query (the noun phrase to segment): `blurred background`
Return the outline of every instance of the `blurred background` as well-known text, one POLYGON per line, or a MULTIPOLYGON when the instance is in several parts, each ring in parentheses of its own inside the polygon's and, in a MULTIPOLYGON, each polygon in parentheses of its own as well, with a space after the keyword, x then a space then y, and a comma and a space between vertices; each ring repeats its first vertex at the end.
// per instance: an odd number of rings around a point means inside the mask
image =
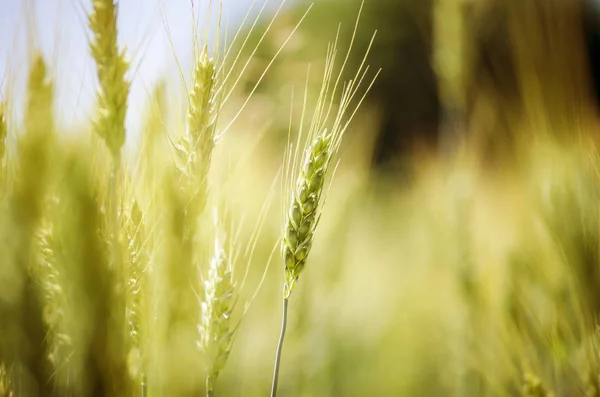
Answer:
MULTIPOLYGON (((281 396, 600 396, 600 354, 596 324, 600 308, 600 165, 596 149, 600 92, 600 1, 590 0, 366 0, 345 77, 352 79, 376 30, 377 34, 367 62, 373 71, 382 71, 346 134, 309 261, 290 301, 290 315, 280 377, 281 396)), ((346 54, 361 4, 359 0, 318 0, 216 149, 211 173, 214 201, 223 205, 236 224, 245 218, 238 241, 248 243, 282 163, 289 127, 298 130, 305 85, 310 104, 319 90, 328 43, 334 40, 339 26, 339 63, 346 54)), ((68 132, 88 122, 95 96, 94 66, 87 50, 87 0, 0 0, 0 81, 3 89, 10 88, 16 104, 23 100, 26 75, 23 71, 33 45, 44 53, 56 80, 57 122, 68 132)), ((180 106, 192 69, 194 17, 202 31, 208 4, 183 0, 120 0, 119 5, 119 39, 130 55, 132 85, 127 119, 128 147, 135 152, 153 90, 161 81, 167 88, 166 112, 170 125, 180 125, 186 109, 180 106)), ((241 323, 231 354, 217 386, 220 395, 251 396, 268 393, 279 326, 283 267, 277 254, 260 284, 270 254, 282 231, 284 199, 277 193, 267 212, 252 264, 238 266, 250 266, 240 302, 248 302, 261 285, 241 323)), ((298 0, 285 2, 219 118, 225 127, 242 106, 268 64, 309 6, 309 2, 298 0)), ((222 39, 231 38, 251 7, 251 0, 224 1, 222 39)), ((277 0, 269 1, 240 56, 247 60, 281 3, 277 0)), ((250 28, 263 3, 252 6, 242 31, 250 28)))

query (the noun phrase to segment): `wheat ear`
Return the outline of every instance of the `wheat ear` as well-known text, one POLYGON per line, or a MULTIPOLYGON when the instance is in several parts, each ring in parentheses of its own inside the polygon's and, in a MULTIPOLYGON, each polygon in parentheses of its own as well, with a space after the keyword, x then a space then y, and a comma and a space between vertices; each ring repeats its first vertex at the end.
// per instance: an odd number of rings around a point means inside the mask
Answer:
MULTIPOLYGON (((199 306, 192 306, 190 302, 197 303, 195 292, 190 282, 198 273, 198 221, 205 208, 208 194, 207 183, 211 154, 214 147, 214 125, 216 116, 214 112, 215 62, 207 55, 206 48, 195 60, 189 99, 186 131, 175 146, 175 172, 167 176, 169 196, 167 202, 172 210, 173 244, 174 253, 171 267, 166 269, 166 279, 168 285, 165 289, 165 298, 168 305, 167 312, 166 337, 170 340, 176 329, 185 330, 186 335, 190 334, 190 340, 185 342, 196 343, 199 306)), ((171 385, 177 388, 181 385, 171 385)))
MULTIPOLYGON (((109 178, 108 195, 106 199, 105 217, 102 224, 101 232, 108 253, 111 277, 114 277, 114 284, 107 286, 116 314, 108 318, 111 332, 108 338, 114 349, 124 356, 114 358, 114 367, 121 367, 125 362, 123 358, 127 356, 127 333, 125 333, 127 316, 127 292, 128 276, 124 267, 124 250, 122 244, 121 218, 122 214, 120 195, 122 191, 121 180, 122 171, 121 162, 121 151, 126 139, 125 121, 130 83, 126 77, 128 66, 124 48, 119 48, 117 37, 117 19, 118 7, 113 0, 92 0, 92 11, 89 15, 88 21, 92 34, 89 45, 92 56, 96 63, 99 86, 97 97, 97 112, 93 121, 95 134, 103 139, 112 159, 109 178)), ((128 373, 120 374, 118 389, 120 393, 126 394, 131 385, 128 373)))
POLYGON ((233 268, 218 236, 215 240, 214 253, 209 266, 208 276, 204 283, 205 296, 202 305, 202 316, 199 328, 200 339, 198 345, 206 361, 206 392, 208 397, 214 396, 214 386, 220 371, 224 368, 228 358, 235 329, 231 325, 231 314, 236 301, 236 288, 233 277, 233 268))
POLYGON ((318 222, 319 213, 318 209, 324 184, 325 177, 330 163, 332 151, 336 149, 333 145, 334 137, 326 131, 316 137, 306 151, 303 168, 296 182, 296 188, 292 196, 292 200, 287 217, 284 236, 282 242, 282 254, 285 266, 285 276, 284 293, 285 299, 289 297, 304 267, 313 242, 314 232, 318 222))
POLYGON ((93 38, 89 43, 92 55, 97 65, 97 71, 100 87, 97 97, 98 112, 94 123, 95 131, 104 141, 114 159, 120 159, 120 151, 125 141, 125 118, 127 107, 127 100, 130 84, 125 77, 128 66, 125 56, 124 51, 119 49, 117 43, 117 10, 113 0, 93 0, 93 10, 89 17, 89 25, 93 34, 93 38))
MULTIPOLYGON (((45 215, 36 234, 38 254, 36 266, 36 272, 44 303, 44 319, 48 327, 49 359, 55 368, 65 368, 71 346, 71 337, 65 333, 65 316, 68 304, 64 290, 61 274, 57 266, 57 262, 52 219, 47 215, 45 215)), ((46 204, 46 212, 52 212, 53 204, 46 204)))
MULTIPOLYGON (((286 219, 281 244, 281 248, 285 277, 283 292, 283 306, 281 330, 276 352, 271 393, 271 397, 275 397, 277 392, 280 363, 287 322, 288 300, 304 268, 313 243, 315 231, 319 221, 323 204, 321 198, 327 173, 333 159, 339 148, 343 136, 348 126, 377 77, 375 76, 363 94, 350 110, 350 106, 358 93, 368 70, 365 63, 375 36, 373 36, 362 61, 353 79, 343 84, 337 110, 333 121, 329 120, 339 83, 341 79, 353 45, 362 9, 361 5, 348 52, 334 82, 333 74, 337 45, 336 41, 328 50, 325 67, 325 72, 313 117, 308 134, 299 174, 295 176, 293 166, 290 172, 291 187, 289 189, 291 198, 289 207, 286 212, 286 219)), ((292 167, 295 159, 291 158, 292 167)))
POLYGON ((0 221, 0 255, 4 271, 0 278, 0 295, 6 296, 4 291, 13 291, 14 295, 11 299, 0 299, 0 317, 2 321, 0 340, 0 358, 11 371, 14 379, 12 392, 16 395, 26 394, 32 387, 19 381, 27 374, 38 389, 37 394, 50 395, 52 388, 50 380, 51 369, 47 357, 47 328, 43 318, 43 306, 31 271, 35 252, 35 233, 42 215, 44 197, 46 193, 47 175, 49 160, 49 146, 53 122, 53 86, 47 77, 46 66, 41 56, 37 55, 32 62, 27 85, 27 99, 24 116, 25 134, 21 135, 18 142, 19 157, 16 167, 13 187, 2 203, 0 221))
POLYGON ((191 222, 204 211, 207 195, 207 176, 209 171, 212 154, 215 145, 216 109, 217 99, 215 95, 216 79, 215 60, 208 57, 207 48, 205 47, 196 60, 189 98, 189 105, 187 117, 187 132, 180 140, 176 148, 178 156, 178 169, 189 200, 189 210, 188 217, 191 222))
POLYGON ((301 172, 297 179, 286 221, 284 234, 281 246, 285 276, 283 300, 282 325, 277 349, 272 386, 271 396, 276 396, 281 355, 287 323, 287 316, 288 300, 299 277, 303 270, 312 246, 315 231, 320 215, 319 205, 324 185, 325 176, 341 135, 327 134, 327 129, 321 134, 316 136, 305 152, 304 164, 301 172))
MULTIPOLYGON (((34 236, 37 247, 37 257, 33 264, 31 271, 39 285, 40 300, 44 302, 44 318, 48 331, 47 337, 49 349, 49 359, 56 368, 60 366, 56 364, 63 364, 61 354, 69 343, 68 337, 60 331, 64 321, 64 295, 62 291, 55 259, 55 254, 52 248, 52 224, 47 213, 50 212, 51 201, 41 196, 40 207, 40 213, 41 221, 35 232, 34 236)), ((51 137, 54 122, 53 117, 53 86, 47 75, 47 67, 43 58, 40 53, 36 53, 33 59, 28 82, 28 96, 25 125, 26 134, 31 139, 48 141, 51 137)), ((45 144, 40 148, 48 150, 45 144)))
POLYGON ((145 395, 149 348, 148 343, 149 306, 148 299, 148 264, 149 260, 146 248, 146 236, 142 212, 136 200, 132 198, 129 210, 125 216, 123 229, 127 243, 126 253, 127 257, 127 276, 126 313, 130 339, 129 364, 130 373, 141 385, 142 395, 145 395))

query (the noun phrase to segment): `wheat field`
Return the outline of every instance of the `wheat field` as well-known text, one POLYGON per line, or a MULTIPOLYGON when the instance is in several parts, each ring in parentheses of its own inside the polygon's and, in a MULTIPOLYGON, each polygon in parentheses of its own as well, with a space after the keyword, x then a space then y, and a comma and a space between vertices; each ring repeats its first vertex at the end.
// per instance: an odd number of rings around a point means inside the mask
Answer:
POLYGON ((193 39, 193 68, 177 70, 149 87, 144 111, 135 115, 141 134, 132 137, 126 126, 131 88, 136 78, 130 62, 131 51, 119 43, 118 6, 113 0, 91 0, 86 24, 89 55, 95 70, 94 108, 84 123, 68 125, 57 119, 55 64, 31 43, 23 101, 17 102, 8 69, 0 86, 0 396, 292 396, 600 396, 600 343, 597 319, 600 308, 600 158, 592 132, 599 127, 593 112, 556 103, 529 79, 524 116, 510 123, 511 149, 491 165, 482 160, 481 147, 466 141, 448 156, 411 156, 408 183, 380 175, 372 166, 381 111, 368 97, 383 71, 371 63, 371 53, 381 39, 376 31, 362 27, 364 4, 355 3, 349 17, 331 23, 330 36, 318 43, 303 28, 320 6, 296 5, 301 11, 287 12, 283 3, 255 20, 250 14, 238 28, 227 26, 215 0, 207 18, 191 13, 189 23, 197 27, 193 39), (183 81, 189 82, 182 91, 172 88, 183 81), (569 129, 568 139, 560 139, 562 129, 569 129))

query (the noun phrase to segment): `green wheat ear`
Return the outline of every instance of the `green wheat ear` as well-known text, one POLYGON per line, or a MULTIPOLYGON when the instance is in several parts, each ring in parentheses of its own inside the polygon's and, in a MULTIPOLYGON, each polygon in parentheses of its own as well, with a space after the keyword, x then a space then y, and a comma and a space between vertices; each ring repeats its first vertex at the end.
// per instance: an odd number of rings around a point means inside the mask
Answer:
POLYGON ((321 134, 316 136, 305 152, 304 163, 302 170, 297 180, 285 226, 285 234, 282 241, 282 251, 285 267, 285 279, 284 294, 287 299, 290 295, 303 269, 313 242, 314 232, 318 222, 319 214, 318 209, 324 184, 325 176, 331 160, 331 155, 334 150, 332 136, 325 131, 321 134))
POLYGON ((124 210, 122 230, 124 240, 127 242, 125 251, 127 270, 126 314, 129 333, 129 354, 128 361, 131 376, 145 387, 148 363, 149 350, 148 341, 148 326, 150 322, 149 313, 151 306, 148 301, 151 292, 148 287, 149 275, 149 259, 146 247, 146 233, 143 214, 135 198, 131 197, 129 206, 124 210))
POLYGON ((127 100, 130 84, 125 77, 128 67, 128 63, 125 58, 124 50, 119 49, 117 43, 117 10, 113 0, 93 0, 93 10, 89 17, 89 25, 93 33, 93 37, 89 44, 93 58, 96 62, 100 87, 97 97, 97 115, 94 123, 95 131, 103 140, 114 158, 119 158, 121 148, 125 141, 125 117, 127 109, 127 100))
POLYGON ((217 78, 214 59, 208 58, 206 46, 196 60, 189 97, 189 105, 187 117, 187 133, 181 138, 176 146, 177 160, 177 168, 180 174, 184 190, 190 201, 189 210, 189 217, 192 221, 203 212, 206 205, 208 190, 207 178, 215 142, 216 117, 217 99, 215 91, 217 84, 217 78))

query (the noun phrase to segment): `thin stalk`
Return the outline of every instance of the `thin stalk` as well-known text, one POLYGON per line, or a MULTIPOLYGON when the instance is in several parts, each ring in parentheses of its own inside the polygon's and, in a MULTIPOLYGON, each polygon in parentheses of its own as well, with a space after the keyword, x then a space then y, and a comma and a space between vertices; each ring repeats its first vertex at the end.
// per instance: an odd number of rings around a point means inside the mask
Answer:
POLYGON ((215 381, 214 377, 210 376, 209 375, 206 379, 206 396, 209 397, 214 397, 214 385, 215 381))
POLYGON ((285 334, 287 322, 287 316, 288 298, 284 296, 283 300, 282 321, 281 329, 276 354, 272 384, 271 397, 276 397, 278 381, 280 364, 282 350, 285 334))

